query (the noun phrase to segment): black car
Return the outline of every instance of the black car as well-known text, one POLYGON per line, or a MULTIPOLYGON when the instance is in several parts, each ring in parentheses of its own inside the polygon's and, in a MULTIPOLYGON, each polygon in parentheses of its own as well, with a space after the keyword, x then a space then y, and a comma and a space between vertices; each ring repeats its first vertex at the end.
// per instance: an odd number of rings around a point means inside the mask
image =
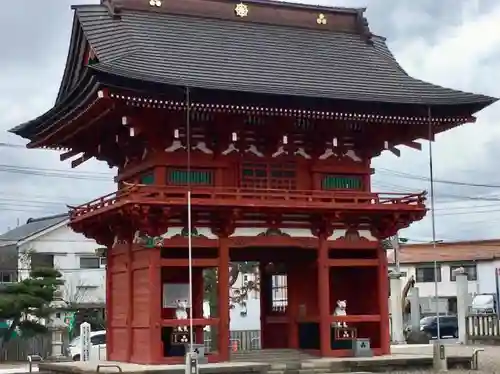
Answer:
MULTIPOLYGON (((451 337, 458 338, 458 323, 457 316, 453 315, 452 316, 448 315, 449 316, 439 316, 440 338, 451 337)), ((420 322, 420 331, 425 333, 431 338, 437 338, 437 316, 429 316, 421 319, 420 322)))

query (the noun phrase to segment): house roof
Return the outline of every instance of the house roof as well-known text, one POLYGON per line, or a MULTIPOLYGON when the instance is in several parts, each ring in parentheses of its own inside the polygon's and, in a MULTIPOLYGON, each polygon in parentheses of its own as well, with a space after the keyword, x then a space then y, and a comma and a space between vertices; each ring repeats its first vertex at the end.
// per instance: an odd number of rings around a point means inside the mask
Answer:
POLYGON ((60 215, 55 215, 37 218, 31 218, 27 220, 26 224, 20 226, 1 235, 0 236, 0 246, 2 246, 2 242, 5 243, 18 242, 58 224, 68 219, 68 214, 58 214, 60 215))
MULTIPOLYGON (((418 244, 402 245, 400 252, 400 263, 425 263, 437 261, 442 262, 480 261, 489 260, 500 258, 500 239, 494 240, 468 241, 443 243, 437 243, 435 248, 430 244, 418 244)), ((389 262, 394 263, 393 253, 389 253, 389 262)))

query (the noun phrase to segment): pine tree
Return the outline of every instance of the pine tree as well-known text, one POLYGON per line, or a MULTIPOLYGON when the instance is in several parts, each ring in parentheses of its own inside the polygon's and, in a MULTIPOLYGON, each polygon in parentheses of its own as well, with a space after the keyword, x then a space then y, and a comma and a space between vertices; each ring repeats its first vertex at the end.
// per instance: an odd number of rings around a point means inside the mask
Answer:
POLYGON ((7 322, 9 327, 0 331, 0 348, 3 348, 17 330, 22 337, 28 337, 47 332, 47 327, 39 322, 44 319, 46 322, 54 311, 51 305, 59 288, 64 282, 61 278, 61 274, 58 270, 51 268, 37 268, 31 270, 28 278, 12 284, 7 284, 0 289, 0 321, 7 322))

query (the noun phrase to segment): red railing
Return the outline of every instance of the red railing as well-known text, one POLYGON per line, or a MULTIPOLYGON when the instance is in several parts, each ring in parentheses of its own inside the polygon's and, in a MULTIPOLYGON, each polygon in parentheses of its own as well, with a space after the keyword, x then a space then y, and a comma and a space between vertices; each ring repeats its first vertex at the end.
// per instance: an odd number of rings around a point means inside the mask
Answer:
MULTIPOLYGON (((414 194, 390 193, 375 193, 355 191, 329 191, 319 190, 313 191, 235 188, 201 187, 192 187, 191 192, 191 202, 193 206, 204 207, 221 207, 276 208, 286 210, 306 210, 310 209, 327 210, 335 209, 358 210, 425 210, 425 192, 414 194)), ((77 207, 71 207, 73 217, 85 215, 91 212, 109 210, 127 204, 170 205, 186 205, 188 192, 187 187, 170 186, 134 185, 99 198, 77 207)))

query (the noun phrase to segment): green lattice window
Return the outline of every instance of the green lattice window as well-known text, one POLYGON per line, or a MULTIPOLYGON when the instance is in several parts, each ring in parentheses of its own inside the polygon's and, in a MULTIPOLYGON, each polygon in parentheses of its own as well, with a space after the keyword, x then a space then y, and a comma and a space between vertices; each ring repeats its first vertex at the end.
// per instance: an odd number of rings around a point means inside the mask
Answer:
POLYGON ((145 174, 140 177, 140 184, 150 185, 155 183, 154 177, 154 173, 153 172, 145 174))
POLYGON ((363 187, 362 176, 340 175, 325 175, 322 180, 322 189, 326 190, 339 189, 344 189, 361 190, 363 187))
POLYGON ((168 184, 181 185, 185 185, 189 183, 195 185, 213 185, 214 183, 213 170, 191 170, 189 176, 187 170, 177 169, 173 169, 168 171, 167 180, 168 184))

